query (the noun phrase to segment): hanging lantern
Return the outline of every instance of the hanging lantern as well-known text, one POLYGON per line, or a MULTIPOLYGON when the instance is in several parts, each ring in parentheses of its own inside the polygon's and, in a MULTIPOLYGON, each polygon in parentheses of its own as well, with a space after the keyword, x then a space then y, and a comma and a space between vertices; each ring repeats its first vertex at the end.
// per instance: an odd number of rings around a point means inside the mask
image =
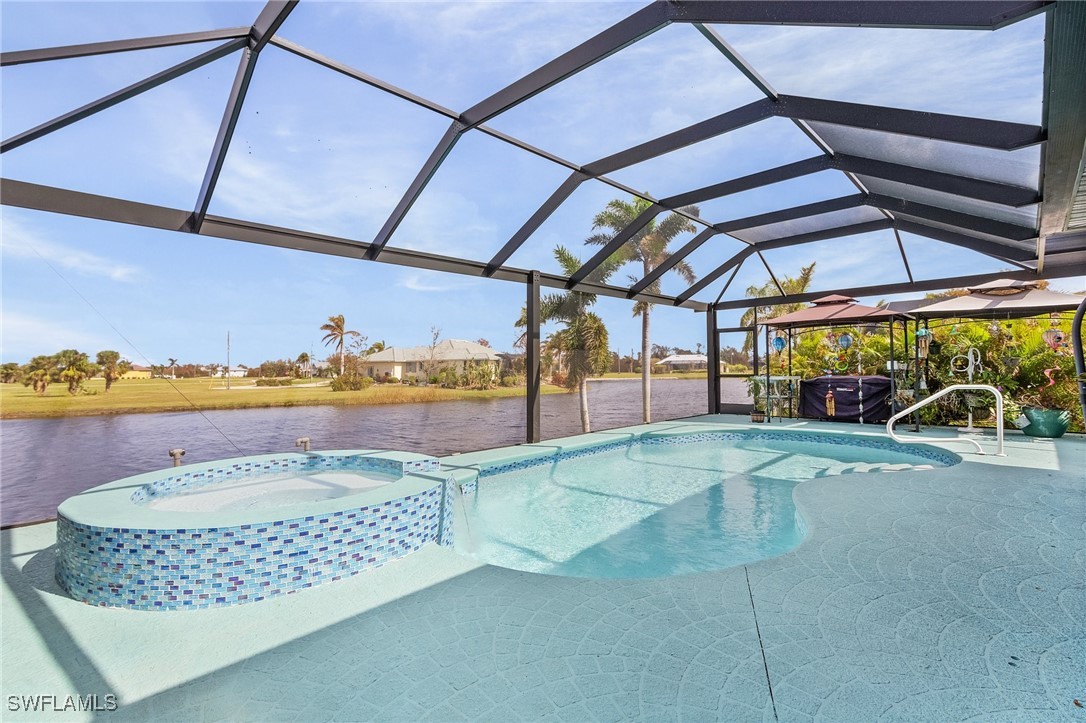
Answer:
POLYGON ((992 336, 999 336, 1002 330, 1001 325, 996 321, 992 321, 988 328, 989 331, 992 336))
POLYGON ((782 331, 778 330, 772 342, 773 346, 777 353, 781 353, 785 348, 787 343, 782 331))
POLYGON ((1044 341, 1053 351, 1058 350, 1064 341, 1064 333, 1059 329, 1055 327, 1052 327, 1043 332, 1042 337, 1044 341))
POLYGON ((932 335, 930 330, 926 328, 924 328, 917 330, 916 337, 918 358, 923 359, 927 359, 932 335))
POLYGON ((851 346, 853 342, 853 337, 847 332, 840 335, 837 339, 837 344, 842 350, 847 351, 851 346))

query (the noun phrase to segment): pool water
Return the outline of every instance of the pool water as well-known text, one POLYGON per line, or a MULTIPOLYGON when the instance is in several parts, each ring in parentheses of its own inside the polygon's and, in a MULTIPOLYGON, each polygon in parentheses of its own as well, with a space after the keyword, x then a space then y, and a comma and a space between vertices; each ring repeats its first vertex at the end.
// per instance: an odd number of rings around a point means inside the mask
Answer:
POLYGON ((945 462, 898 445, 859 446, 791 438, 777 439, 733 434, 695 441, 672 438, 619 446, 590 454, 487 476, 484 470, 474 494, 465 495, 458 501, 456 539, 458 551, 488 563, 519 570, 568 576, 603 578, 653 578, 726 568, 782 554, 797 546, 806 534, 791 497, 797 482, 824 476, 946 466, 945 462))
POLYGON ((257 511, 342 497, 389 484, 402 476, 372 471, 339 470, 304 473, 291 472, 273 473, 237 480, 229 480, 155 498, 147 504, 154 509, 168 511, 205 512, 249 510, 257 511))

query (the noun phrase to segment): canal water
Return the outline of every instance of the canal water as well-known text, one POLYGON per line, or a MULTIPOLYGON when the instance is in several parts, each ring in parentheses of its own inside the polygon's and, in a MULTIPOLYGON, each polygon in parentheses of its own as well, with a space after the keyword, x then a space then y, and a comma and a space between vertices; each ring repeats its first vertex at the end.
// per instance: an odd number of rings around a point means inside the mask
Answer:
MULTIPOLYGON (((432 403, 371 406, 308 406, 178 413, 117 415, 0 421, 0 520, 5 524, 54 517, 59 503, 73 494, 116 479, 169 466, 168 448, 183 447, 185 464, 239 456, 294 451, 295 438, 310 436, 314 450, 355 449, 389 449, 425 453, 439 456, 521 443, 526 435, 523 397, 432 403)), ((641 423, 640 380, 605 380, 590 383, 590 411, 593 431, 641 423)), ((653 379, 653 420, 658 421, 702 414, 706 411, 705 380, 653 379)), ((541 397, 542 435, 545 440, 581 433, 577 394, 552 394, 541 397)), ((727 378, 721 383, 724 401, 742 401, 745 396, 745 381, 727 378)))

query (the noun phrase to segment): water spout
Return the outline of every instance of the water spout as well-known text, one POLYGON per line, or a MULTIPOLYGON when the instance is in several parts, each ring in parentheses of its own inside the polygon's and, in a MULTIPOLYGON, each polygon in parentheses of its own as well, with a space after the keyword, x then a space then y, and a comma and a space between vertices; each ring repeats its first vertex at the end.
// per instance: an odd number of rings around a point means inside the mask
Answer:
POLYGON ((301 437, 296 440, 295 445, 297 447, 302 447, 304 453, 309 453, 311 441, 309 437, 301 437))
POLYGON ((172 458, 173 462, 173 467, 177 467, 181 466, 181 459, 186 453, 185 449, 181 448, 176 448, 168 450, 168 455, 172 458))

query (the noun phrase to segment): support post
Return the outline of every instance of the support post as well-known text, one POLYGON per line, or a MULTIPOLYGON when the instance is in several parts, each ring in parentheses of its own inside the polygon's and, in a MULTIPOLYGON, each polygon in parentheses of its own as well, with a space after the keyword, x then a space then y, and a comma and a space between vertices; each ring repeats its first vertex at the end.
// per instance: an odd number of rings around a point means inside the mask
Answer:
POLYGON ((541 340, 540 323, 540 271, 533 270, 529 272, 526 304, 527 328, 525 340, 527 389, 526 396, 526 440, 528 444, 540 442, 541 408, 540 404, 541 382, 540 347, 541 340))
POLYGON ((792 378, 793 374, 792 344, 793 340, 793 329, 789 326, 787 334, 788 356, 788 374, 789 378, 788 382, 789 400, 789 419, 795 418, 794 402, 793 402, 795 391, 792 378))
POLYGON ((771 358, 769 350, 770 346, 769 327, 767 323, 765 326, 765 365, 766 385, 765 389, 766 403, 766 419, 768 423, 772 423, 772 412, 770 395, 771 391, 771 358))
POLYGON ((894 357, 894 347, 895 321, 894 317, 890 317, 889 322, 889 367, 888 371, 890 379, 891 408, 893 411, 896 401, 896 361, 894 357))
POLYGON ((707 338, 706 348, 707 352, 708 414, 718 414, 720 405, 720 369, 719 340, 720 336, 717 330, 717 318, 716 311, 711 307, 706 310, 707 338))

